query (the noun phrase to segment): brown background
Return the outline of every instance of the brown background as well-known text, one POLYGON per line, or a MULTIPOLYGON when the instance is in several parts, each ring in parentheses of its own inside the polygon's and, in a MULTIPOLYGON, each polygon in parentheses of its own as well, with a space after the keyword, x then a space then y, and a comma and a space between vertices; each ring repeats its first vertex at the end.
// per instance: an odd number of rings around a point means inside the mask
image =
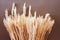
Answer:
POLYGON ((60 40, 60 24, 59 26, 60 22, 60 0, 0 0, 0 40, 10 40, 10 38, 7 31, 6 30, 3 24, 3 20, 5 12, 4 14, 4 12, 7 7, 10 11, 11 9, 11 7, 13 2, 17 3, 18 11, 18 12, 22 13, 22 7, 24 2, 27 1, 28 1, 27 4, 27 11, 28 9, 28 5, 30 4, 32 7, 32 15, 35 10, 37 11, 37 17, 39 14, 44 15, 48 12, 49 13, 50 13, 52 18, 55 19, 55 23, 52 30, 50 35, 48 36, 47 40, 60 40))

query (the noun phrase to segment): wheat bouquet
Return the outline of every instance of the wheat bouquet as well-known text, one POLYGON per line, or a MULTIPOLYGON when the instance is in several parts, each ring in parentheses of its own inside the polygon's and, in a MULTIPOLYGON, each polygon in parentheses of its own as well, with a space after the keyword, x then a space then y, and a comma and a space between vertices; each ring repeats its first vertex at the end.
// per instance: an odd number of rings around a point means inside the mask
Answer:
POLYGON ((27 17, 26 14, 26 3, 24 3, 23 8, 23 12, 21 15, 18 13, 17 12, 16 8, 17 9, 15 5, 15 3, 13 3, 11 13, 11 15, 8 15, 8 13, 9 13, 7 9, 5 11, 5 19, 4 17, 3 22, 8 32, 11 39, 12 40, 46 40, 44 39, 47 32, 50 33, 52 29, 53 23, 54 25, 54 20, 51 20, 50 14, 48 13, 46 14, 44 18, 42 17, 44 16, 38 16, 37 18, 36 14, 37 15, 35 10, 34 15, 35 16, 32 16, 31 11, 31 5, 29 5, 29 12, 27 17))

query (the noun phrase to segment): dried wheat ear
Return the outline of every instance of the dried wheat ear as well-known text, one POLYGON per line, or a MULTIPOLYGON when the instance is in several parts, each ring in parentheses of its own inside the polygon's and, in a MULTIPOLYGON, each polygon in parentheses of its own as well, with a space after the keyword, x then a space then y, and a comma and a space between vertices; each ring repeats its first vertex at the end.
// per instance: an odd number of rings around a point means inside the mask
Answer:
POLYGON ((7 9, 5 11, 5 18, 3 20, 4 26, 5 24, 6 29, 8 32, 11 39, 12 40, 46 40, 44 39, 47 32, 50 33, 52 29, 53 23, 54 25, 54 20, 51 20, 50 14, 48 13, 46 14, 44 18, 43 17, 43 16, 36 17, 37 13, 36 15, 36 11, 34 12, 34 16, 32 16, 31 11, 31 5, 29 5, 29 12, 28 16, 24 16, 26 15, 26 3, 24 3, 23 8, 23 13, 20 15, 21 14, 17 13, 17 9, 15 5, 15 3, 13 3, 11 13, 11 15, 8 15, 8 13, 9 13, 7 9))

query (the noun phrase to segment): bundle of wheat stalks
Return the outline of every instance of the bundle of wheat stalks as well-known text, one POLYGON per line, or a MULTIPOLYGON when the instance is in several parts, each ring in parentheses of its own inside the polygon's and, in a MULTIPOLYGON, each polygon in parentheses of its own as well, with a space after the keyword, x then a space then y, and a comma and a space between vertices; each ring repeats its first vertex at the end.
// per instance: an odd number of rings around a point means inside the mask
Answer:
POLYGON ((23 12, 21 15, 18 13, 17 12, 16 8, 17 9, 15 5, 15 3, 13 3, 11 13, 11 15, 8 15, 8 10, 6 8, 5 13, 5 17, 3 21, 4 24, 10 36, 11 40, 44 40, 45 36, 47 32, 50 33, 53 25, 54 24, 54 20, 51 20, 50 14, 46 14, 44 18, 43 17, 43 16, 36 17, 36 11, 34 12, 34 16, 31 15, 31 6, 29 4, 29 12, 28 16, 24 16, 26 15, 26 3, 24 3, 23 8, 23 12))

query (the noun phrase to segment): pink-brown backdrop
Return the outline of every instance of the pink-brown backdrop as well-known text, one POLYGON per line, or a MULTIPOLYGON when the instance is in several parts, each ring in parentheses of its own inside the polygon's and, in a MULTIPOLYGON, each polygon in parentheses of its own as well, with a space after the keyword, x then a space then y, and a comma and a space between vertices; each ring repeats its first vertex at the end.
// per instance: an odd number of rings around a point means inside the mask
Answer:
POLYGON ((47 39, 48 40, 60 40, 60 24, 59 26, 60 22, 60 0, 0 0, 0 40, 10 40, 10 38, 7 31, 6 30, 6 29, 3 24, 3 20, 5 12, 4 14, 4 12, 6 8, 8 8, 10 13, 11 7, 13 2, 17 3, 18 11, 18 12, 22 13, 22 7, 25 1, 27 1, 27 14, 28 12, 28 5, 30 4, 32 7, 32 16, 35 10, 37 11, 37 17, 40 13, 40 15, 45 15, 46 13, 50 13, 52 18, 55 19, 55 23, 51 32, 51 35, 50 33, 47 39))

